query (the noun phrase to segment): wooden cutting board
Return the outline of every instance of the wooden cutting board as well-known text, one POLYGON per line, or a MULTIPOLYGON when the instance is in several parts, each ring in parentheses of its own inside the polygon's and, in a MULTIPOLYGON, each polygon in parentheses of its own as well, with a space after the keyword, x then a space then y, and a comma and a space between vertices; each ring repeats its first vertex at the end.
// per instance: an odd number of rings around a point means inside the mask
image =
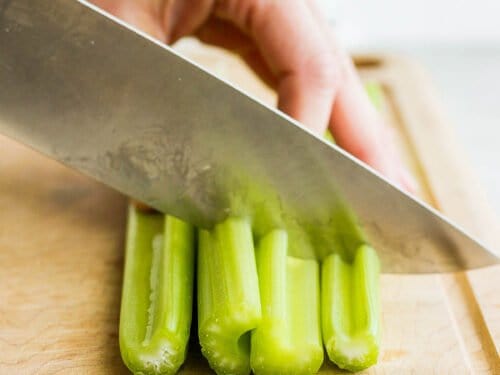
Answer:
MULTIPOLYGON (((5 138, 0 138, 0 374, 119 374, 127 372, 120 359, 117 334, 121 287, 126 198, 111 190, 5 138)), ((378 365, 364 373, 371 374, 500 374, 500 266, 478 271, 445 275, 410 276, 384 275, 382 279, 382 298, 383 346, 378 365)), ((405 161, 418 179, 422 197, 475 234, 492 242, 498 239, 498 226, 480 188, 470 173, 446 123, 424 73, 410 62, 400 58, 373 55, 356 59, 363 78, 383 84, 385 96, 384 112, 395 130, 405 161)), ((274 94, 252 76, 239 60, 215 49, 207 49, 189 40, 178 48, 206 67, 268 102, 275 101, 274 94)), ((180 371, 184 374, 210 373, 195 345, 187 363, 180 371)), ((342 373, 334 366, 326 363, 321 373, 329 374, 342 373)))

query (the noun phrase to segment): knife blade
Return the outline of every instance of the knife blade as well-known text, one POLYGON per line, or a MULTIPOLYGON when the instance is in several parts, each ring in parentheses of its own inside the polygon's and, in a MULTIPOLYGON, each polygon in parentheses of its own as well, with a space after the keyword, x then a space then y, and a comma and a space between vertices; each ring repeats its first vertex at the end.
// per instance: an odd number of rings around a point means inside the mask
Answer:
POLYGON ((231 214, 251 218, 257 236, 275 227, 286 227, 290 236, 290 251, 293 256, 321 258, 340 248, 351 249, 367 241, 379 251, 384 272, 424 273, 453 271, 480 267, 500 262, 498 256, 434 209, 403 192, 377 173, 336 146, 328 144, 282 113, 261 103, 211 74, 161 43, 82 0, 0 0, 0 132, 153 207, 203 227, 210 227, 231 214))

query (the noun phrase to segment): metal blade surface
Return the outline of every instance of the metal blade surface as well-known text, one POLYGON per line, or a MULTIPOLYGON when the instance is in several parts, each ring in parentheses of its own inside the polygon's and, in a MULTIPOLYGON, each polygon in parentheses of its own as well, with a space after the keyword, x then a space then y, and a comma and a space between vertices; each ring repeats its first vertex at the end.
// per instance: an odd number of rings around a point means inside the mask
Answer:
POLYGON ((323 257, 334 251, 347 251, 368 240, 381 255, 384 272, 426 273, 475 268, 499 262, 497 256, 430 207, 410 197, 342 150, 319 139, 290 118, 250 97, 180 56, 176 52, 93 7, 83 0, 0 0, 0 132, 15 139, 124 193, 202 227, 208 227, 230 215, 242 215, 250 217, 257 235, 276 227, 284 227, 289 231, 291 255, 302 257, 323 257))

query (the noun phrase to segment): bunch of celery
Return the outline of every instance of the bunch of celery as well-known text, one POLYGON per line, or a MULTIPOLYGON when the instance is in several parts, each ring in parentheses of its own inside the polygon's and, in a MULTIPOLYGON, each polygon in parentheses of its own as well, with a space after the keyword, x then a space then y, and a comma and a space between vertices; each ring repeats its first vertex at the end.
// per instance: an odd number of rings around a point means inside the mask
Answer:
MULTIPOLYGON (((362 370, 376 362, 379 349, 379 262, 375 251, 366 244, 354 249, 341 249, 341 244, 332 244, 335 251, 321 261, 294 258, 288 254, 288 235, 284 229, 276 229, 255 240, 250 221, 244 218, 229 218, 209 230, 198 230, 197 275, 198 334, 203 354, 217 374, 247 374, 251 371, 257 374, 315 374, 323 362, 325 346, 329 359, 340 367, 352 371, 362 370)), ((195 261, 195 231, 190 225, 170 216, 144 211, 130 205, 120 323, 120 347, 124 363, 136 374, 175 374, 185 360, 191 320, 195 261)), ((379 102, 380 90, 376 85, 368 88, 371 98, 379 102)))

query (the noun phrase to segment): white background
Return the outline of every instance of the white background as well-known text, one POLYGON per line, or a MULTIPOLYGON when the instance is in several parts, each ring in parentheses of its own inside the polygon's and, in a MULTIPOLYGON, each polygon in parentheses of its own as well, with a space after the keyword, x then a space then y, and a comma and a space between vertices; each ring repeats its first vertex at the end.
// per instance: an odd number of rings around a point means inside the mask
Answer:
POLYGON ((500 0, 318 0, 325 11, 329 20, 335 25, 337 34, 343 45, 352 50, 394 52, 407 55, 421 62, 431 74, 450 122, 454 126, 460 142, 483 186, 496 213, 500 218, 500 0))
POLYGON ((351 45, 386 45, 408 43, 414 44, 429 43, 451 43, 455 44, 486 43, 500 43, 500 0, 319 0, 328 15, 329 20, 334 20, 338 23, 340 36, 351 45))

